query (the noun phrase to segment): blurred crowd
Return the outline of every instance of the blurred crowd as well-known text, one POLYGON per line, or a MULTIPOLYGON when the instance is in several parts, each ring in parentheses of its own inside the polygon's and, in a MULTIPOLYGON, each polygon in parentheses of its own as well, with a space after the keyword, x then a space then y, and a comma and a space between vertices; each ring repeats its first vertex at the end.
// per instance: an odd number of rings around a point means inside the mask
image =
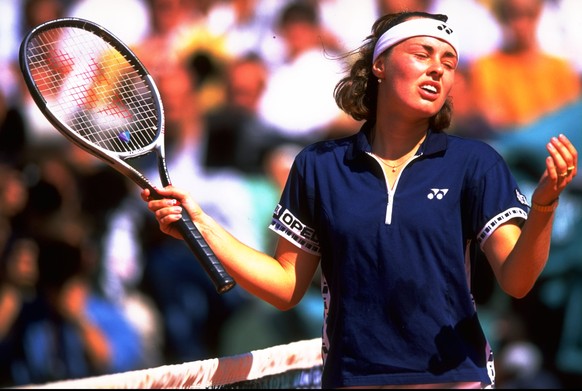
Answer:
MULTIPOLYGON (((275 236, 267 228, 294 156, 305 144, 358 132, 360 124, 341 112, 333 99, 333 90, 345 68, 339 59, 365 42, 375 19, 382 14, 413 9, 447 14, 452 25, 461 30, 461 58, 453 91, 454 119, 450 133, 490 141, 507 159, 527 194, 542 173, 548 138, 563 132, 582 151, 582 23, 582 0, 34 0, 0 0, 0 386, 34 384, 134 370, 234 354, 319 336, 323 309, 317 281, 297 308, 282 313, 237 288, 219 295, 186 245, 161 233, 140 197, 138 186, 66 140, 46 120, 28 94, 18 67, 18 48, 27 31, 48 20, 71 16, 92 20, 104 26, 133 49, 153 77, 161 93, 166 119, 166 153, 171 181, 191 191, 202 207, 240 240, 262 251, 273 252, 275 236)), ((525 299, 511 300, 499 290, 485 261, 478 265, 472 283, 496 357, 497 385, 501 388, 568 388, 582 385, 582 182, 578 181, 562 198, 557 213, 550 260, 534 290, 525 299)), ((157 167, 144 164, 150 178, 157 178, 157 167)))

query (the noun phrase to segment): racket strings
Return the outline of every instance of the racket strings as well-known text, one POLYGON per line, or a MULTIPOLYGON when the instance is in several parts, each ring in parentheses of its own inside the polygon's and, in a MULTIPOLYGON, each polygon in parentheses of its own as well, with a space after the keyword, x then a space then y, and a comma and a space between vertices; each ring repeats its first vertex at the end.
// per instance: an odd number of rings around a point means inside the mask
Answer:
POLYGON ((126 152, 135 152, 151 144, 156 138, 159 132, 159 110, 150 86, 139 71, 112 45, 93 33, 76 27, 61 27, 43 31, 30 40, 26 49, 29 69, 35 84, 55 117, 80 137, 105 149, 119 153, 126 152))

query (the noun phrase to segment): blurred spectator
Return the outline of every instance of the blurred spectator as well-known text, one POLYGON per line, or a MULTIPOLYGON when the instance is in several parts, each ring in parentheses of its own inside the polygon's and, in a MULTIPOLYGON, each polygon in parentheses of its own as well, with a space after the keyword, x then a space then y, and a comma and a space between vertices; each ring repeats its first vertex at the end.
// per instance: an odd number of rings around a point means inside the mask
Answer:
POLYGON ((510 127, 522 126, 532 122, 539 118, 572 102, 580 96, 580 79, 571 64, 565 59, 549 55, 541 50, 536 36, 536 32, 544 0, 495 0, 492 5, 494 13, 502 27, 503 35, 502 47, 496 52, 480 57, 473 62, 470 69, 473 94, 478 98, 475 102, 479 111, 496 130, 502 131, 510 127))
POLYGON ((5 0, 0 2, 0 88, 6 95, 9 100, 18 99, 20 88, 20 72, 18 68, 18 52, 21 41, 25 35, 34 27, 46 21, 59 17, 64 16, 68 5, 77 0, 5 0))
MULTIPOLYGON (((28 202, 29 194, 26 182, 20 170, 14 167, 13 165, 0 162, 0 178, 3 178, 0 182, 0 222, 6 223, 7 231, 6 240, 12 233, 12 225, 17 218, 24 210, 28 202)), ((4 235, 0 235, 0 253, 2 250, 3 239, 4 235)))
MULTIPOLYGON (((146 216, 143 222, 139 237, 143 244, 144 265, 142 289, 154 300, 163 318, 165 359, 168 364, 216 357, 219 336, 222 324, 245 298, 241 289, 237 287, 223 295, 218 294, 206 273, 186 244, 161 233, 154 218, 142 210, 142 216, 146 216)), ((259 246, 255 230, 256 222, 252 220, 252 200, 242 178, 235 171, 222 169, 206 170, 203 164, 206 147, 207 130, 198 104, 197 73, 186 63, 169 63, 163 71, 158 70, 155 77, 164 105, 166 117, 166 151, 168 171, 173 183, 189 189, 212 216, 223 224, 240 240, 252 246, 259 246)), ((157 166, 153 165, 147 171, 149 178, 158 178, 157 166)))
POLYGON ((434 0, 376 0, 376 4, 378 16, 391 13, 395 13, 405 11, 427 11, 432 4, 434 0))
POLYGON ((15 337, 14 329, 16 321, 19 317, 24 306, 36 298, 36 286, 39 274, 37 261, 38 255, 38 247, 35 241, 26 235, 18 234, 13 234, 0 253, 0 386, 12 386, 13 377, 11 373, 12 363, 12 352, 20 342, 15 337))
POLYGON ((89 217, 81 212, 81 195, 77 180, 64 155, 59 156, 43 157, 36 160, 31 160, 24 169, 23 176, 28 189, 28 194, 26 206, 12 221, 16 228, 25 232, 33 232, 37 235, 44 235, 49 236, 60 235, 72 243, 78 243, 88 236, 92 229, 89 217))
POLYGON ((67 1, 61 0, 23 0, 23 11, 21 27, 21 38, 25 36, 31 29, 45 22, 62 17, 66 14, 67 8, 72 0, 67 1))
POLYGON ((362 37, 366 37, 370 32, 370 26, 376 18, 377 8, 377 0, 360 0, 356 3, 351 0, 320 0, 316 1, 321 19, 322 28, 327 36, 331 37, 330 39, 335 41, 334 45, 338 51, 350 51, 359 47, 362 43, 362 37))
POLYGON ((152 74, 162 73, 168 64, 189 62, 197 69, 198 77, 196 81, 200 96, 198 104, 203 112, 225 100, 220 66, 224 60, 230 57, 225 45, 224 37, 217 35, 210 30, 207 23, 208 14, 213 1, 165 0, 147 0, 150 19, 150 31, 140 42, 132 46, 136 54, 152 74))
POLYGON ((87 19, 99 24, 115 35, 128 46, 138 44, 148 33, 150 29, 149 25, 150 19, 149 9, 146 0, 74 0, 67 8, 67 16, 87 19), (131 19, 131 23, 127 22, 131 19))
POLYGON ((151 297, 141 290, 141 285, 143 277, 144 259, 142 243, 139 237, 140 233, 140 224, 143 220, 142 210, 134 204, 138 201, 133 195, 128 195, 117 207, 109 212, 104 226, 105 230, 100 241, 102 250, 98 283, 106 298, 112 301, 120 307, 127 318, 140 334, 142 342, 144 365, 148 367, 153 367, 165 364, 164 357, 164 327, 161 312, 151 297))
POLYGON ((19 106, 10 103, 0 88, 0 162, 5 162, 16 165, 22 165, 25 160, 25 155, 29 137, 24 118, 19 106))
POLYGON ((59 239, 38 238, 38 294, 34 301, 24 306, 10 333, 10 337, 16 342, 9 353, 12 385, 38 384, 52 381, 78 378, 132 370, 142 368, 140 344, 138 335, 119 309, 100 295, 91 284, 90 276, 94 260, 90 247, 69 244, 59 239))
POLYGON ((20 312, 22 303, 29 300, 35 296, 38 276, 38 266, 37 262, 38 252, 38 247, 34 239, 25 235, 17 234, 13 234, 0 255, 0 340, 3 340, 12 327, 14 321, 20 312))
POLYGON ((495 352, 496 388, 505 389, 534 389, 563 388, 560 380, 549 368, 547 361, 539 347, 530 341, 526 321, 510 310, 497 310, 501 314, 494 323, 495 333, 498 337, 497 348, 495 352))
POLYGON ((207 125, 208 141, 206 153, 205 165, 212 169, 219 167, 238 170, 242 173, 255 175, 264 173, 262 161, 267 150, 280 141, 277 132, 273 127, 266 124, 258 115, 259 100, 265 89, 268 77, 268 71, 267 66, 261 57, 252 53, 230 61, 227 68, 227 100, 221 105, 207 113, 205 120, 207 125))
POLYGON ((308 1, 291 1, 281 12, 277 26, 279 34, 286 44, 286 62, 272 71, 268 80, 266 89, 261 99, 258 115, 265 121, 278 129, 282 136, 293 142, 308 143, 318 139, 349 132, 353 132, 358 129, 356 123, 341 111, 333 99, 333 91, 336 84, 343 75, 342 65, 333 57, 336 53, 322 43, 322 27, 317 7, 308 1))
POLYGON ((557 389, 562 388, 560 383, 557 377, 543 367, 543 357, 537 346, 529 342, 523 341, 510 343, 501 350, 497 364, 496 381, 496 387, 502 389, 557 389))
MULTIPOLYGON (((141 261, 138 255, 132 254, 130 250, 141 249, 141 244, 137 238, 131 237, 132 241, 119 242, 123 232, 125 213, 135 213, 133 208, 123 209, 134 196, 128 189, 134 184, 106 164, 75 145, 67 142, 58 156, 42 155, 30 160, 26 170, 30 186, 30 201, 27 208, 18 221, 24 226, 46 236, 61 234, 72 246, 84 242, 90 242, 95 252, 96 264, 90 276, 91 280, 107 300, 111 300, 124 314, 140 336, 144 355, 144 366, 161 365, 161 326, 157 309, 146 296, 137 291, 136 287, 141 277, 141 261)), ((138 230, 136 225, 129 229, 138 230)))
POLYGON ((460 59, 460 65, 465 67, 473 61, 478 58, 491 53, 500 46, 501 38, 501 29, 498 22, 493 15, 490 9, 485 5, 489 1, 477 0, 431 0, 428 8, 428 12, 445 14, 449 17, 448 22, 458 30, 463 32, 459 37, 459 46, 462 53, 460 59))
POLYGON ((137 235, 140 217, 136 215, 140 212, 133 204, 137 187, 134 183, 98 159, 81 149, 71 145, 66 158, 72 170, 78 191, 80 213, 82 213, 86 226, 91 228, 87 232, 88 238, 95 246, 97 262, 92 279, 104 296, 118 306, 132 325, 140 334, 143 352, 144 366, 151 367, 163 364, 162 355, 163 335, 160 315, 153 301, 138 289, 142 276, 143 261, 141 251, 141 244, 137 235))
POLYGON ((19 21, 21 9, 21 0, 5 0, 0 3, 0 93, 10 98, 18 89, 16 80, 17 74, 17 69, 15 65, 18 59, 18 51, 20 32, 19 21))
MULTIPOLYGON (((20 94, 19 95, 19 102, 25 121, 26 128, 29 133, 28 143, 29 153, 37 158, 39 154, 50 153, 58 153, 69 143, 50 123, 41 112, 29 93, 24 83, 22 76, 18 76, 20 94)), ((58 0, 25 0, 21 24, 21 40, 33 28, 45 22, 66 16, 66 2, 58 0)))
POLYGON ((264 59, 269 68, 280 64, 282 55, 283 45, 275 36, 274 27, 278 13, 287 0, 232 0, 228 1, 215 1, 209 10, 206 22, 208 29, 215 35, 223 38, 225 50, 230 58, 244 57, 251 53, 255 53, 264 59))
POLYGON ((539 24, 537 34, 542 49, 547 52, 569 60, 575 68, 578 74, 582 76, 582 45, 580 45, 580 37, 582 37, 582 8, 582 3, 578 0, 546 0, 539 24))
POLYGON ((171 62, 176 60, 177 56, 182 55, 179 51, 185 44, 184 40, 188 39, 188 30, 199 24, 203 17, 195 13, 193 8, 186 4, 188 1, 180 0, 147 0, 148 12, 150 18, 148 34, 139 42, 133 45, 132 48, 149 71, 154 73, 162 69, 167 62, 171 62))
POLYGON ((453 88, 451 92, 454 114, 451 125, 448 132, 462 136, 475 138, 485 140, 489 140, 496 136, 496 131, 477 108, 475 100, 480 98, 475 95, 471 89, 471 76, 467 66, 460 64, 455 73, 455 79, 453 88))

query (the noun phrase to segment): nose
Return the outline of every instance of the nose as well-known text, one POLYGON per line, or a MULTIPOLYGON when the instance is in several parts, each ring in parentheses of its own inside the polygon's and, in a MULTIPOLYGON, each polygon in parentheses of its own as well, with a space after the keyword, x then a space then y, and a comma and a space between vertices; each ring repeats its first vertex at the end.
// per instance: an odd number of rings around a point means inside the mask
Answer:
POLYGON ((444 66, 441 62, 437 61, 433 61, 427 71, 429 75, 433 76, 434 77, 439 78, 443 75, 444 71, 444 66))

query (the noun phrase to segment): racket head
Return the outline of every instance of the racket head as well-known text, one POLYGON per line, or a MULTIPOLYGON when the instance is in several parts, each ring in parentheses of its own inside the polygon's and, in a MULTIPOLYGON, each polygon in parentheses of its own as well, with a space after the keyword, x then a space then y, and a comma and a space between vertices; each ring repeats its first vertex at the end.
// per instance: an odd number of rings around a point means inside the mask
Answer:
MULTIPOLYGON (((40 110, 56 129, 72 142, 96 157, 100 158, 144 188, 149 188, 154 197, 161 197, 147 178, 125 161, 156 151, 159 175, 164 186, 170 184, 164 156, 164 114, 160 96, 154 81, 143 65, 129 48, 109 31, 90 21, 78 18, 62 18, 47 22, 36 27, 27 34, 20 47, 19 58, 20 67, 29 92, 40 110)), ((232 288, 235 284, 206 242, 186 212, 181 220, 175 222, 184 239, 204 268, 220 294, 232 288)))
POLYGON ((32 29, 22 41, 19 52, 19 65, 29 91, 36 104, 53 126, 73 143, 113 165, 118 164, 111 159, 123 160, 143 155, 156 148, 163 157, 164 112, 159 92, 150 74, 132 51, 113 34, 101 26, 85 19, 75 18, 61 18, 46 22, 32 29))

